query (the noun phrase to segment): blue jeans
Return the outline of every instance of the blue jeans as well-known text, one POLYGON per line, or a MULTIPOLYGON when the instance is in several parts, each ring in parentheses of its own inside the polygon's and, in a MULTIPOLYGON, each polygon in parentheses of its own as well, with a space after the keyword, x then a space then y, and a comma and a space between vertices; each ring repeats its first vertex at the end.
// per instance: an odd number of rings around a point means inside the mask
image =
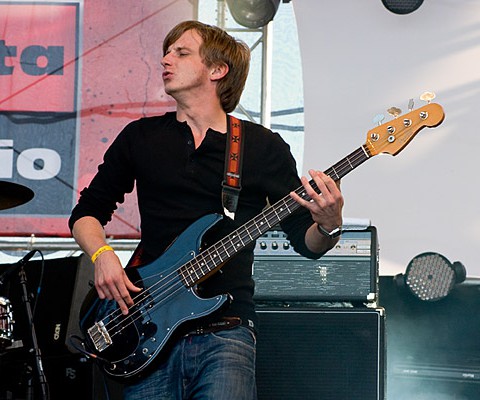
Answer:
POLYGON ((254 334, 247 327, 239 326, 234 328, 206 334, 185 336, 175 344, 167 361, 159 366, 154 372, 137 383, 124 387, 124 400, 131 400, 256 400, 255 368, 256 343, 254 334))

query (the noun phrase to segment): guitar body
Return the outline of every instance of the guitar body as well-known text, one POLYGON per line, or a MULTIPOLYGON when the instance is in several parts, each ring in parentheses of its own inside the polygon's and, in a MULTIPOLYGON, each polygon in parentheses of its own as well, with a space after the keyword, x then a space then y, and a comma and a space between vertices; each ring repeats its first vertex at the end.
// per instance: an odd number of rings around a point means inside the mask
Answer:
POLYGON ((187 287, 182 280, 178 270, 184 264, 198 254, 202 236, 211 227, 223 217, 212 213, 200 219, 193 224, 176 239, 163 255, 151 263, 144 266, 126 269, 127 274, 134 284, 145 289, 139 294, 134 296, 135 305, 131 307, 127 316, 122 315, 115 300, 101 300, 97 297, 95 288, 83 303, 80 318, 80 327, 89 345, 102 363, 103 370, 114 378, 128 378, 137 375, 147 367, 176 335, 180 328, 197 319, 209 315, 223 306, 229 298, 227 294, 208 299, 198 298, 194 287, 187 287))

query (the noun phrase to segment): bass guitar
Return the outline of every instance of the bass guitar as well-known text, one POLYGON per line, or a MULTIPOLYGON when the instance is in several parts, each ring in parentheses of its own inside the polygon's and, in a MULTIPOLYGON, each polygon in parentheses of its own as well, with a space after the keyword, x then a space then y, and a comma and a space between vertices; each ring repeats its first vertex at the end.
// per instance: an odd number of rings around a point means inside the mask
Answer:
MULTIPOLYGON (((225 294, 210 298, 200 298, 196 291, 196 285, 217 271, 229 259, 296 210, 301 206, 288 195, 222 239, 204 250, 200 250, 203 235, 223 217, 216 214, 207 215, 199 219, 183 232, 169 247, 164 254, 151 263, 140 267, 126 268, 126 273, 134 284, 145 289, 133 298, 135 304, 129 308, 129 315, 123 315, 114 300, 100 300, 93 289, 83 304, 80 317, 80 327, 83 334, 87 351, 101 364, 104 372, 114 378, 125 379, 140 376, 166 349, 167 345, 180 329, 198 319, 209 315, 228 303, 229 295, 225 294)), ((403 149, 422 128, 438 126, 445 119, 442 107, 435 103, 429 103, 424 106, 376 127, 367 132, 367 142, 324 172, 336 181, 375 155, 382 153, 395 155, 403 149)), ((294 191, 304 199, 311 200, 302 186, 294 191)), ((309 184, 316 190, 319 190, 312 179, 309 184)))

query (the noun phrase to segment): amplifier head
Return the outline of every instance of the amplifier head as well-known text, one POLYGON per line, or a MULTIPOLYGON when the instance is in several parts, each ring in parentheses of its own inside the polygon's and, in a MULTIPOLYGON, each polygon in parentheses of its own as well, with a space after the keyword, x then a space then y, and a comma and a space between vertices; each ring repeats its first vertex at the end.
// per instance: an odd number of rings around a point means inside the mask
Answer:
POLYGON ((277 230, 270 231, 258 239, 254 253, 253 277, 255 282, 255 299, 264 301, 332 301, 373 302, 377 300, 378 290, 378 241, 375 227, 371 226, 361 230, 352 230, 344 232, 340 240, 335 247, 318 260, 309 259, 301 256, 293 250, 284 232, 277 230))

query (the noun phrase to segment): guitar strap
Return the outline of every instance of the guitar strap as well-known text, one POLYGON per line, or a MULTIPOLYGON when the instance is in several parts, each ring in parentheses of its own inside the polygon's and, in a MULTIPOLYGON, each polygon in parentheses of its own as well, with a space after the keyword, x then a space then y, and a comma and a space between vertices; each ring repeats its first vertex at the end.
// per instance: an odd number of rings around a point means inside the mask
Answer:
POLYGON ((222 202, 224 209, 224 213, 232 219, 235 219, 235 214, 238 204, 238 200, 241 188, 241 173, 243 158, 243 127, 241 121, 233 116, 227 115, 227 139, 225 157, 225 165, 224 180, 222 183, 222 202))
MULTIPOLYGON (((243 126, 240 120, 227 114, 227 138, 225 158, 225 163, 224 180, 222 183, 222 202, 225 214, 234 220, 235 214, 238 204, 238 199, 241 188, 241 176, 243 144, 242 131, 243 126)), ((143 247, 140 242, 127 264, 128 267, 136 267, 142 265, 143 247)))

